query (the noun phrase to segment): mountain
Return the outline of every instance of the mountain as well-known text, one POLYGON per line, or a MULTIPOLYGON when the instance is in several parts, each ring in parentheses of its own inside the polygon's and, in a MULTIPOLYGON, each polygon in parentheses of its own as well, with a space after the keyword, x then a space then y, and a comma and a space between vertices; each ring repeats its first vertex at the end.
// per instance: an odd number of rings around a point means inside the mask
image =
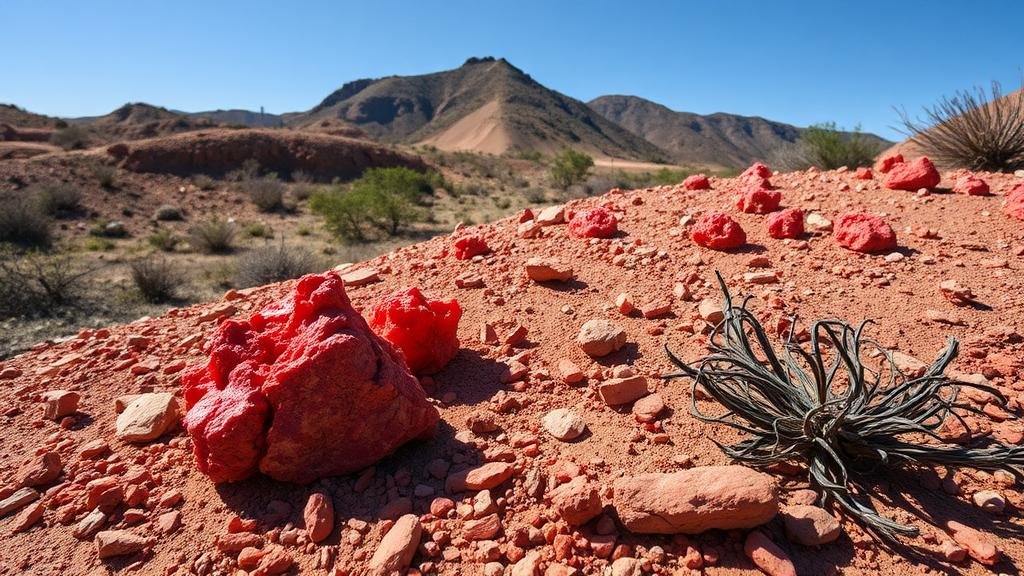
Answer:
POLYGON ((0 124, 5 124, 11 126, 25 128, 55 128, 61 125, 60 120, 56 118, 30 112, 11 104, 0 104, 0 124))
MULTIPOLYGON (((771 160, 794 150, 800 137, 801 129, 791 125, 762 118, 720 113, 705 115, 675 111, 654 102, 635 96, 612 95, 600 97, 589 102, 589 106, 607 119, 644 138, 666 151, 674 162, 684 165, 723 168, 743 168, 758 160, 771 160)), ((867 137, 877 141, 881 148, 892 143, 869 133, 867 137)))
POLYGON ((315 125, 318 120, 334 119, 359 128, 373 138, 384 142, 433 145, 445 150, 468 150, 498 154, 512 150, 531 150, 554 152, 564 147, 573 147, 598 156, 653 161, 665 158, 665 153, 649 142, 606 119, 583 103, 545 87, 505 60, 489 58, 470 58, 457 69, 422 75, 357 80, 344 85, 308 112, 288 116, 288 126, 315 125))
POLYGON ((223 125, 232 126, 261 127, 282 127, 284 123, 280 115, 240 109, 221 110, 217 110, 189 113, 181 113, 192 118, 201 118, 208 119, 223 125))

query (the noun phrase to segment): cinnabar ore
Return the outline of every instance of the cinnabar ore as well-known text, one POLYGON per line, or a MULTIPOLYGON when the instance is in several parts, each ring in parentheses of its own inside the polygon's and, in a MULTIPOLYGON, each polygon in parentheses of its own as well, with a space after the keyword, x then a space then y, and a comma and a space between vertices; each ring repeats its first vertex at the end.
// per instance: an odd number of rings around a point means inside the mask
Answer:
POLYGON ((838 243, 842 246, 854 251, 868 253, 886 252, 894 250, 897 246, 896 235, 892 228, 880 217, 865 213, 848 213, 839 217, 835 225, 835 236, 838 243))
POLYGON ((569 230, 576 237, 608 238, 616 234, 618 230, 616 217, 605 208, 598 207, 578 211, 572 217, 569 223, 569 230))
POLYGON ((709 178, 703 174, 695 174, 687 177, 682 183, 682 187, 686 190, 705 190, 711 188, 709 178))
POLYGON ((455 239, 453 243, 453 254, 456 259, 462 260, 466 260, 478 255, 487 254, 490 250, 489 246, 481 236, 474 234, 463 234, 455 239))
POLYGON ((727 214, 722 212, 710 212, 701 216, 693 226, 690 232, 692 240, 699 245, 718 250, 728 250, 738 248, 746 243, 746 234, 740 225, 727 214))
POLYGON ((743 212, 750 213, 765 214, 777 210, 781 200, 781 194, 779 191, 753 186, 749 186, 740 191, 740 195, 737 197, 736 204, 737 209, 743 212))
POLYGON ((185 425, 192 439, 196 465, 215 482, 238 481, 260 472, 278 480, 305 483, 321 477, 345 474, 373 464, 408 441, 433 435, 440 417, 392 344, 375 335, 351 304, 338 273, 304 275, 286 298, 259 311, 246 320, 227 320, 220 325, 208 344, 209 360, 186 370, 182 377, 186 408, 185 425))
POLYGON ((457 330, 462 311, 457 300, 444 301, 427 298, 416 286, 385 296, 372 307, 369 323, 374 332, 392 344, 401 351, 410 370, 417 375, 432 374, 441 370, 456 354, 459 348, 457 330))
POLYGON ((781 239, 789 238, 794 239, 800 237, 804 232, 804 214, 802 210, 798 208, 790 208, 769 214, 766 220, 766 224, 769 235, 774 238, 781 239))

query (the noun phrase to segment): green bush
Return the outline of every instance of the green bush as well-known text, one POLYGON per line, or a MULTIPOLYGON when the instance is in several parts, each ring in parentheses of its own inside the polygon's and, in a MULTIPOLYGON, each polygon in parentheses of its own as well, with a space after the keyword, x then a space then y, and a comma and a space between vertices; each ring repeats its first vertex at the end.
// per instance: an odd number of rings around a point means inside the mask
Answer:
POLYGON ((173 252, 180 241, 180 238, 172 231, 168 229, 161 229, 148 237, 148 243, 159 250, 165 252, 173 252))
POLYGON ((97 163, 92 166, 91 170, 93 175, 97 180, 101 187, 107 189, 113 188, 116 186, 118 170, 116 166, 99 163, 97 163))
POLYGON ((443 184, 443 179, 435 174, 423 174, 404 167, 369 169, 345 191, 336 188, 323 190, 313 194, 310 205, 312 210, 323 217, 327 228, 336 235, 346 240, 366 241, 375 230, 390 236, 397 235, 410 224, 421 220, 427 215, 421 205, 426 195, 432 194, 435 188, 443 184))
POLYGON ((586 154, 567 148, 553 158, 550 169, 550 177, 553 185, 561 189, 565 189, 572 185, 584 181, 594 164, 593 158, 586 154))
POLYGON ((248 252, 238 257, 236 266, 235 281, 237 286, 243 288, 268 284, 287 280, 318 271, 321 267, 318 259, 312 252, 300 247, 286 247, 282 241, 277 245, 268 245, 248 252))
POLYGON ((274 234, 273 228, 268 224, 261 222, 253 222, 243 226, 243 232, 246 236, 254 238, 272 238, 274 234))
POLYGON ((71 215, 81 207, 82 194, 79 188, 71 184, 59 183, 40 185, 29 192, 35 196, 41 210, 46 214, 59 217, 71 215))
POLYGON ((260 211, 265 212, 272 212, 283 208, 283 204, 285 185, 275 177, 267 176, 267 177, 251 179, 243 181, 241 186, 243 190, 260 211))
POLYGON ((181 282, 181 277, 177 269, 166 259, 149 256, 134 261, 129 264, 131 277, 134 285, 143 300, 149 303, 163 303, 176 298, 177 288, 181 282))
POLYGON ((0 243, 10 243, 24 247, 44 247, 49 246, 52 240, 51 225, 51 219, 41 208, 36 200, 28 195, 11 192, 0 192, 0 243))
POLYGON ((839 168, 843 166, 850 168, 872 165, 875 158, 881 150, 877 144, 867 139, 858 126, 849 134, 838 129, 835 121, 813 125, 805 129, 801 135, 801 145, 806 162, 821 169, 828 170, 839 168))
POLYGON ((90 142, 89 132, 80 126, 70 125, 52 134, 50 138, 51 143, 66 150, 74 150, 87 148, 90 142))
POLYGON ((235 224, 216 217, 191 227, 189 233, 190 243, 194 249, 207 253, 220 254, 230 252, 234 247, 234 240, 236 232, 235 224))

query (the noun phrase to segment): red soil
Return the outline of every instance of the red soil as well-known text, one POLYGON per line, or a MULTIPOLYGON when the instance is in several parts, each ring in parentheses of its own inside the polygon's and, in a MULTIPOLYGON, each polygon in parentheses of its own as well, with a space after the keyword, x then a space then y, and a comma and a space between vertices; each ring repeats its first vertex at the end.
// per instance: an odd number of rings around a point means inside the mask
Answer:
MULTIPOLYGON (((678 381, 663 384, 656 377, 672 369, 662 349, 664 343, 690 361, 707 352, 697 302, 718 295, 712 273, 720 269, 737 297, 752 294, 752 307, 769 326, 796 311, 803 321, 820 317, 879 321, 869 331, 881 344, 929 362, 951 334, 964 342, 955 369, 984 376, 1012 399, 1007 413, 975 394, 963 399, 995 418, 967 417, 977 432, 1008 442, 1021 443, 1024 428, 1014 417, 1022 401, 1024 309, 1024 227, 1000 211, 1014 177, 983 173, 993 197, 884 191, 877 181, 858 181, 851 171, 774 175, 789 204, 833 220, 847 211, 880 214, 899 234, 901 254, 872 256, 844 250, 828 233, 812 232, 797 240, 771 239, 760 215, 737 213, 731 203, 741 181, 713 179, 714 194, 665 187, 614 194, 571 203, 569 211, 606 204, 619 216, 619 236, 607 240, 570 238, 567 225, 545 227, 537 237, 518 238, 515 217, 481 227, 493 252, 476 262, 443 257, 451 239, 438 238, 371 260, 383 281, 348 289, 354 305, 364 313, 382 295, 413 284, 441 299, 457 298, 465 311, 459 329, 462 350, 440 373, 422 381, 444 420, 437 438, 409 445, 367 470, 302 486, 256 477, 237 484, 214 485, 192 462, 191 443, 182 429, 146 446, 125 444, 114 439, 115 398, 148 390, 178 391, 182 367, 205 361, 202 345, 226 316, 244 317, 286 294, 295 282, 269 286, 108 330, 88 331, 64 343, 45 343, 0 365, 0 469, 7 487, 24 460, 46 451, 59 453, 64 471, 41 499, 41 520, 17 533, 5 519, 0 573, 102 574, 131 568, 142 574, 234 574, 237 566, 254 567, 263 550, 269 550, 267 565, 286 566, 290 556, 301 574, 361 574, 393 518, 409 510, 421 516, 424 536, 411 565, 446 574, 479 574, 490 557, 507 566, 523 552, 539 553, 540 571, 560 557, 586 574, 599 574, 609 562, 594 553, 603 541, 625 546, 616 553, 641 557, 666 574, 701 564, 708 575, 759 573, 743 551, 746 532, 713 532, 683 538, 632 535, 609 519, 574 528, 526 493, 535 470, 546 472, 552 484, 586 474, 603 494, 618 475, 677 470, 680 466, 728 463, 711 439, 731 443, 736 436, 689 416, 690 387, 678 381), (88 482, 98 497, 113 493, 111 483, 126 486, 123 498, 134 503, 117 505, 103 529, 126 529, 154 539, 149 552, 100 561, 92 539, 76 540, 71 530, 85 515, 88 482), (448 490, 444 472, 487 461, 511 463, 510 478, 492 489, 499 531, 479 543, 465 538, 491 527, 464 517, 472 495, 448 490), (595 389, 619 364, 629 364, 668 405, 661 419, 641 425, 629 410, 607 407, 595 389), (747 247, 732 253, 696 247, 680 220, 715 210, 730 213, 747 231, 747 247), (608 356, 593 360, 574 344, 581 324, 595 318, 608 318, 627 331, 627 345, 608 356), (314 491, 333 499, 334 530, 318 545, 305 541, 303 511, 314 491), (571 408, 583 416, 589 431, 572 443, 559 442, 538 428, 540 418, 554 408, 571 408), (523 269, 527 259, 539 255, 571 262, 575 279, 558 287, 531 282, 523 269), (82 394, 77 413, 61 423, 44 420, 40 394, 57 387, 82 394), (621 314, 612 302, 626 290, 638 301, 666 302, 670 311, 652 318, 621 314), (942 280, 954 280, 992 310, 952 304, 937 287, 942 280), (779 278, 777 284, 744 284, 748 265, 769 268, 779 278), (457 289, 456 278, 470 271, 484 279, 483 288, 457 289), (517 346, 481 343, 525 332, 517 346)), ((880 510, 921 527, 924 537, 909 541, 922 555, 903 560, 871 543, 855 523, 843 518, 839 541, 813 549, 788 542, 778 518, 761 529, 793 561, 799 574, 988 574, 990 569, 970 559, 947 563, 942 552, 958 546, 941 526, 951 519, 986 533, 1004 554, 994 571, 1012 573, 1024 564, 1024 542, 1009 530, 1020 530, 1020 487, 987 473, 908 470, 876 486, 880 510), (983 511, 971 499, 978 490, 997 490, 1008 503, 1003 513, 983 511), (928 522, 904 508, 916 507, 928 522)), ((803 502, 806 479, 790 470, 777 470, 783 503, 803 502)))

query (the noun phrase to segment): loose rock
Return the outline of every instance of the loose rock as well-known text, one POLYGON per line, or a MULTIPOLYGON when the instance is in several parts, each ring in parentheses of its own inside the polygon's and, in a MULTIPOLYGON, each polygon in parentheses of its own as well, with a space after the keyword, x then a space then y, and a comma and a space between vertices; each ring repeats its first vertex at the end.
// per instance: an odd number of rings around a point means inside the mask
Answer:
POLYGON ((602 357, 620 349, 627 341, 625 330, 613 322, 602 319, 593 319, 585 323, 581 328, 576 340, 585 353, 592 357, 602 357))
POLYGON ((308 537, 312 542, 317 543, 327 538, 333 530, 334 518, 333 502, 329 496, 319 491, 310 495, 304 510, 303 516, 308 537))
POLYGON ((560 440, 565 441, 570 441, 579 437, 586 430, 586 422, 579 414, 569 409, 563 408, 559 408, 549 412, 543 417, 541 422, 543 426, 551 435, 560 440))
POLYGON ((179 416, 178 404, 172 393, 147 393, 141 395, 128 405, 118 417, 116 423, 117 437, 123 441, 135 443, 143 443, 156 439, 177 425, 179 416))
POLYGON ((408 514, 398 519, 381 541, 373 555, 368 565, 371 575, 376 576, 390 576, 393 572, 403 573, 409 566, 420 540, 422 529, 418 517, 412 514, 408 514))
POLYGON ((532 280, 536 282, 559 281, 564 282, 573 279, 573 268, 559 260, 551 258, 546 258, 534 257, 527 260, 525 267, 528 277, 532 280))
POLYGON ((754 530, 747 536, 744 546, 744 552, 760 569, 770 576, 798 576, 791 560, 785 552, 759 530, 754 530))
POLYGON ((141 536, 125 530, 100 531, 96 536, 95 540, 98 556, 101 559, 133 554, 141 551, 155 544, 155 539, 141 536))
POLYGON ((840 537, 841 529, 839 522, 827 511, 817 506, 805 505, 794 505, 786 507, 783 511, 782 516, 788 537, 794 542, 807 546, 817 546, 829 543, 840 537))

